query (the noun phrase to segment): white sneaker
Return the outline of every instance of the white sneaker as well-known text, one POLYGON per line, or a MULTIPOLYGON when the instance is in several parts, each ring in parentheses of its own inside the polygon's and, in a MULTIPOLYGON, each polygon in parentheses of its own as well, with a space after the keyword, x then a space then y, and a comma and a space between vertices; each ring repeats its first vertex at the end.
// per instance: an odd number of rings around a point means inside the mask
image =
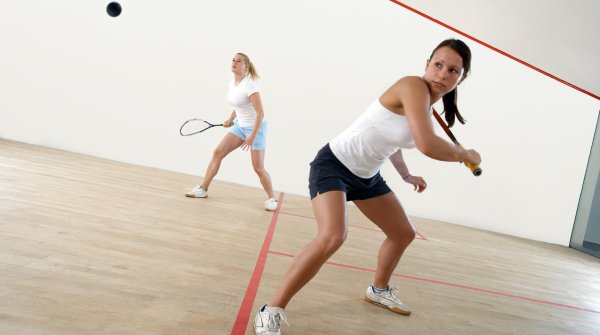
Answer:
POLYGON ((257 312, 254 323, 255 333, 257 335, 281 335, 280 326, 280 322, 282 321, 289 326, 289 324, 282 308, 276 307, 267 307, 267 305, 263 305, 261 309, 257 312))
POLYGON ((199 186, 201 185, 197 185, 193 188, 188 190, 189 191, 185 194, 187 197, 198 198, 204 198, 208 197, 207 190, 206 190, 199 186))
POLYGON ((411 311, 409 307, 401 302, 397 295, 398 289, 390 286, 388 290, 382 293, 375 293, 371 285, 370 285, 367 290, 364 297, 366 301, 387 309, 391 310, 393 312, 405 315, 410 315, 411 311))
POLYGON ((273 198, 270 198, 265 201, 265 210, 270 211, 274 211, 276 210, 278 205, 278 201, 277 200, 273 198))

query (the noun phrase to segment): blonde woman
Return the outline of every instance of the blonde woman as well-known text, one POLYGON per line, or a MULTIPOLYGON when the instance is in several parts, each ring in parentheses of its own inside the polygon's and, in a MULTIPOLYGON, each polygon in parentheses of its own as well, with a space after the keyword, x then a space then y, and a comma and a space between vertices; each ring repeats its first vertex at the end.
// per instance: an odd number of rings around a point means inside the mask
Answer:
POLYGON ((258 86, 255 82, 259 77, 255 68, 248 56, 242 53, 236 53, 232 60, 231 68, 234 78, 230 81, 227 102, 234 107, 230 117, 223 123, 230 129, 217 146, 214 151, 201 183, 188 191, 185 196, 196 198, 207 198, 209 185, 218 172, 223 159, 235 149, 250 150, 252 165, 267 195, 267 199, 264 204, 265 210, 274 211, 277 207, 277 201, 274 197, 271 179, 264 166, 264 162, 266 143, 266 123, 258 86))

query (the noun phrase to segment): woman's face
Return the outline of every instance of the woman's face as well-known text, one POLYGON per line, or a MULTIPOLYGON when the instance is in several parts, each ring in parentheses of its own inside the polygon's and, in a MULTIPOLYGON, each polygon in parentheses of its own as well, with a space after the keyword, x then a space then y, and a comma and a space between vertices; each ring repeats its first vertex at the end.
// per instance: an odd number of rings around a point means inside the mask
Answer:
POLYGON ((233 73, 238 74, 243 76, 246 75, 247 71, 247 66, 244 59, 241 55, 237 54, 232 59, 231 69, 233 73))
POLYGON ((449 47, 441 47, 434 53, 430 60, 427 61, 424 78, 428 84, 432 94, 442 96, 451 91, 462 81, 464 69, 462 57, 455 51, 449 47))

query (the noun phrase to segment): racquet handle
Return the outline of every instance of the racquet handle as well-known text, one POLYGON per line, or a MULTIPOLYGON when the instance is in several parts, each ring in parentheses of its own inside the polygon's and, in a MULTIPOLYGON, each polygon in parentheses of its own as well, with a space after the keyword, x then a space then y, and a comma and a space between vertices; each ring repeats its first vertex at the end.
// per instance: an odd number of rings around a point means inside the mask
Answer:
MULTIPOLYGON (((456 146, 461 148, 464 149, 464 148, 458 141, 444 121, 443 121, 438 113, 432 107, 433 114, 440 125, 452 141, 456 146)), ((474 176, 480 176, 482 173, 482 169, 477 165, 470 163, 465 162, 464 164, 470 169, 474 176)))
POLYGON ((470 163, 465 163, 467 162, 463 163, 470 169, 474 176, 480 176, 482 173, 482 169, 477 165, 470 163))
MULTIPOLYGON (((474 176, 480 176, 482 173, 482 169, 477 165, 472 163, 464 162, 465 165, 470 169, 474 176)), ((463 149, 465 148, 460 144, 458 144, 459 147, 463 149)))

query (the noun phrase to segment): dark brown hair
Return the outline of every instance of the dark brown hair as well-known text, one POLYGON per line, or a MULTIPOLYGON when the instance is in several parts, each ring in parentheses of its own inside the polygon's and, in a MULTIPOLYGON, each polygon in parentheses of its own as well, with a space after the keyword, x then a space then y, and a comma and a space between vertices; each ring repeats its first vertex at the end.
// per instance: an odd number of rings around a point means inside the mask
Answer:
MULTIPOLYGON (((430 60, 432 58, 434 53, 439 49, 443 47, 449 47, 460 55, 463 61, 463 73, 461 81, 467 78, 470 71, 471 59, 471 52, 468 46, 463 41, 456 39, 447 39, 440 43, 433 51, 430 57, 430 60)), ((453 127, 456 118, 460 123, 464 124, 465 120, 460 113, 456 104, 457 98, 457 88, 449 92, 442 97, 444 108, 444 115, 449 127, 453 127)))

